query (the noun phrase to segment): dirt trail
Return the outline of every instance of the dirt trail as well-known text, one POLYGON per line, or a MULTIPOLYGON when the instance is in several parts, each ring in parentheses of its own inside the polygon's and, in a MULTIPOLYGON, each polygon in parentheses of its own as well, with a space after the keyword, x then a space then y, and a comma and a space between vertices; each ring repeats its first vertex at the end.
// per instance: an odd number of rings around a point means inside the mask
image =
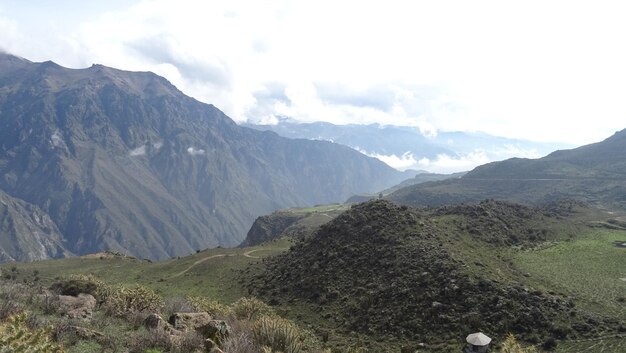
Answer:
POLYGON ((265 249, 253 249, 255 250, 251 250, 244 253, 243 256, 250 258, 252 258, 257 259, 262 257, 254 256, 250 255, 254 252, 256 252, 262 250, 267 250, 265 249))
POLYGON ((197 261, 196 261, 186 269, 180 272, 169 277, 169 278, 173 278, 178 277, 184 274, 190 270, 197 265, 204 262, 214 258, 230 256, 234 256, 236 255, 217 254, 219 255, 215 255, 204 258, 197 261))
POLYGON ((254 256, 250 254, 258 251, 269 250, 269 249, 255 249, 246 252, 242 254, 219 254, 206 257, 196 261, 184 270, 169 277, 170 279, 178 277, 183 275, 189 271, 194 267, 198 265, 211 259, 222 257, 227 257, 238 256, 242 255, 247 258, 258 259, 263 258, 259 256, 254 256))

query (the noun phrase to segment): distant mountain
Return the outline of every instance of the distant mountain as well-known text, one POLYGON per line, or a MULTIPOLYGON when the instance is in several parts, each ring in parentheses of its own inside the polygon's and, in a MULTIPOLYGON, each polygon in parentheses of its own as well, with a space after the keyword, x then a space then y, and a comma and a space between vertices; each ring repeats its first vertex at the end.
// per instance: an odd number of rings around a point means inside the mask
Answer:
MULTIPOLYGON (((466 160, 479 157, 488 161, 495 161, 513 157, 526 156, 541 157, 557 149, 571 147, 564 144, 554 143, 544 143, 499 137, 483 133, 453 132, 440 132, 433 136, 426 136, 416 127, 381 125, 377 124, 365 125, 336 125, 324 122, 301 123, 289 118, 280 118, 277 124, 243 124, 246 126, 265 131, 273 131, 284 137, 331 141, 349 146, 369 155, 380 157, 382 161, 387 157, 395 156, 395 159, 405 159, 402 163, 407 168, 434 171, 433 168, 444 168, 431 165, 444 155, 451 159, 466 160), (428 164, 422 159, 429 159, 428 164)), ((458 167, 450 167, 451 169, 438 172, 459 172, 458 167)), ((468 165, 474 166, 481 161, 470 161, 468 165)))
POLYGON ((97 65, 84 69, 68 69, 51 62, 36 63, 6 54, 0 54, 0 184, 6 212, 2 219, 6 224, 0 231, 3 259, 25 260, 110 250, 155 259, 187 254, 197 249, 220 245, 233 246, 240 243, 256 217, 280 208, 337 202, 357 193, 379 191, 412 176, 392 169, 376 159, 366 157, 350 148, 328 142, 286 139, 271 132, 263 132, 239 126, 215 107, 187 97, 162 77, 146 72, 128 72, 97 65))
POLYGON ((532 204, 543 203, 566 198, 574 199, 602 207, 626 209, 626 134, 626 130, 622 130, 606 140, 574 149, 557 151, 539 159, 527 159, 515 158, 500 162, 490 163, 476 168, 461 178, 406 187, 389 196, 390 200, 409 205, 438 205, 463 202, 475 202, 487 198, 494 198, 532 204))

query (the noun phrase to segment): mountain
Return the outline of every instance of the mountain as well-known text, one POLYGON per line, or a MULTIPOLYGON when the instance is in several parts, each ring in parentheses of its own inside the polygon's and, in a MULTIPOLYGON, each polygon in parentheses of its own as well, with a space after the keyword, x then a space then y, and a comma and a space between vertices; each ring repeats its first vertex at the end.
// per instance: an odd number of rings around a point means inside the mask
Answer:
POLYGON ((486 198, 493 198, 531 204, 539 204, 559 199, 574 199, 605 208, 626 209, 626 156, 623 152, 626 148, 626 130, 622 130, 603 141, 569 150, 560 150, 538 159, 529 159, 515 158, 504 161, 491 163, 478 167, 460 178, 411 186, 401 189, 390 195, 388 199, 404 204, 417 206, 438 205, 465 202, 476 202, 486 198))
POLYGON ((63 246, 63 236, 48 215, 36 206, 14 198, 0 191, 0 235, 0 262, 6 262, 19 260, 26 261, 33 261, 51 258, 57 258, 71 255, 63 246))
MULTIPOLYGON (((79 254, 110 250, 153 259, 160 259, 191 253, 197 249, 220 245, 233 246, 241 242, 255 218, 281 208, 343 201, 354 193, 374 192, 396 184, 413 175, 398 172, 375 159, 367 157, 347 147, 329 142, 287 139, 270 132, 263 132, 239 126, 214 106, 202 103, 186 96, 163 78, 148 72, 129 72, 97 65, 84 69, 68 69, 51 62, 36 63, 6 54, 0 54, 0 190, 18 202, 8 203, 13 218, 28 214, 18 208, 28 205, 55 224, 46 233, 50 244, 62 244, 60 252, 47 252, 54 256, 64 251, 79 254)), ((26 259, 35 250, 2 248, 11 258, 26 259)), ((21 237, 32 238, 34 233, 24 232, 21 237)), ((10 233, 2 232, 2 238, 11 237, 10 233)))
MULTIPOLYGON (((384 160, 389 157, 395 157, 402 160, 404 168, 425 169, 434 168, 430 163, 435 161, 442 156, 452 159, 463 160, 475 158, 479 155, 481 161, 485 160, 494 161, 522 155, 543 156, 559 148, 567 148, 566 144, 536 142, 500 137, 482 133, 460 132, 438 132, 435 136, 426 135, 416 127, 399 126, 372 124, 368 125, 336 125, 324 122, 301 123, 289 118, 280 118, 276 124, 259 124, 247 123, 246 126, 265 131, 273 131, 284 137, 332 141, 349 146, 369 155, 375 156, 384 160)), ((477 160, 448 170, 442 170, 447 173, 462 171, 458 168, 470 168, 481 162, 477 160)))

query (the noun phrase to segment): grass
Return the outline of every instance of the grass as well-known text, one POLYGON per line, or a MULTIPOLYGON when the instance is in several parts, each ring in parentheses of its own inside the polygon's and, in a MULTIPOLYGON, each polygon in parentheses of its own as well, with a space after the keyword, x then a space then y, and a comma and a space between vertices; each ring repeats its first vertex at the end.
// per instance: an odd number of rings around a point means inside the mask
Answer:
POLYGON ((619 248, 614 246, 613 242, 626 240, 626 231, 594 229, 572 241, 562 242, 551 247, 539 250, 517 252, 513 257, 515 265, 522 271, 530 274, 529 283, 536 287, 561 293, 577 298, 577 304, 588 310, 626 319, 626 303, 621 298, 626 297, 626 281, 621 279, 626 277, 626 248, 619 248))
POLYGON ((182 296, 204 296, 218 299, 224 303, 231 303, 247 294, 237 282, 237 273, 248 268, 249 264, 256 262, 261 258, 283 252, 291 246, 291 239, 282 239, 258 246, 246 248, 218 248, 205 250, 190 256, 154 263, 125 256, 93 256, 25 263, 0 264, 0 272, 4 275, 16 274, 16 281, 33 281, 36 277, 41 285, 48 286, 59 277, 65 277, 75 274, 92 274, 108 283, 131 285, 138 284, 148 286, 165 297, 182 296))
POLYGON ((557 347, 556 353, 588 352, 601 353, 622 353, 626 352, 626 337, 614 337, 612 338, 606 338, 594 340, 571 342, 561 342, 557 347))
POLYGON ((286 210, 290 212, 297 214, 305 213, 328 212, 341 212, 349 209, 350 205, 338 204, 330 204, 328 205, 318 205, 313 207, 293 208, 286 210))

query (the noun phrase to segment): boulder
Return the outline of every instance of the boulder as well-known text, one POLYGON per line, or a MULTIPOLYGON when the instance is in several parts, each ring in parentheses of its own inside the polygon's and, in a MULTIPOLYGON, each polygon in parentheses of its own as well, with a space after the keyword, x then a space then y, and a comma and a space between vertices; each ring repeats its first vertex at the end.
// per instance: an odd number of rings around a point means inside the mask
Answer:
POLYGON ((182 331, 176 329, 162 318, 162 317, 154 313, 149 315, 144 321, 144 326, 149 330, 162 330, 174 336, 178 336, 182 334, 182 331))
POLYGON ((168 323, 178 330, 185 331, 191 330, 195 330, 208 324, 212 319, 208 313, 204 312, 195 312, 193 313, 176 313, 172 314, 168 320, 168 323))
POLYGON ((172 327, 173 329, 183 331, 197 331, 202 337, 210 339, 212 343, 219 346, 228 335, 230 329, 227 323, 222 320, 215 320, 210 317, 208 313, 204 312, 199 312, 195 313, 176 313, 170 316, 168 322, 172 327))
POLYGON ((77 296, 73 296, 59 295, 59 313, 70 318, 86 319, 90 319, 93 313, 93 311, 96 305, 96 299, 92 295, 88 294, 82 294, 82 293, 77 296))

